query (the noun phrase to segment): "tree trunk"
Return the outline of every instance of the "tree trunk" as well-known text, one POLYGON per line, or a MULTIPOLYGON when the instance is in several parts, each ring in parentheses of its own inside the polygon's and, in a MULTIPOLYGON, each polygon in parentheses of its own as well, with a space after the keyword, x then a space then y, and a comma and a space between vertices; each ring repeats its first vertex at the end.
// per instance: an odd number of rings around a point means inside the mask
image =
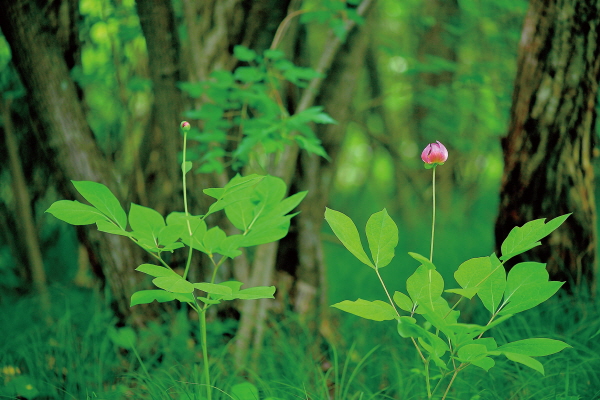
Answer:
MULTIPOLYGON (((333 171, 323 171, 324 176, 318 176, 322 161, 315 157, 311 160, 307 159, 299 161, 306 169, 307 176, 296 182, 299 190, 326 190, 322 192, 323 198, 319 198, 319 193, 308 194, 319 201, 311 209, 311 213, 302 225, 298 222, 298 234, 303 236, 294 238, 294 231, 290 236, 292 240, 310 240, 302 244, 304 250, 310 251, 310 255, 301 255, 301 250, 293 245, 287 246, 278 252, 279 243, 270 243, 259 247, 251 269, 250 280, 255 284, 265 285, 275 280, 276 256, 280 254, 279 260, 285 259, 285 263, 297 263, 297 267, 292 267, 292 275, 304 278, 294 290, 296 291, 294 301, 297 305, 295 310, 307 313, 316 308, 317 291, 323 283, 324 272, 322 251, 319 239, 324 209, 328 196, 328 188, 323 187, 332 179, 333 171), (319 275, 317 279, 306 277, 313 272, 319 275)), ((331 82, 349 87, 336 88, 349 97, 343 101, 335 95, 332 103, 345 103, 343 110, 328 110, 335 117, 346 118, 351 97, 348 93, 353 91, 354 83, 347 80, 356 77, 357 70, 349 71, 360 63, 365 54, 358 60, 351 60, 351 54, 359 57, 360 51, 355 53, 353 49, 348 49, 348 54, 342 51, 342 41, 332 35, 328 39, 315 69, 326 76, 332 75, 331 82), (335 74, 334 63, 343 69, 335 74)), ((262 345, 264 326, 269 303, 265 301, 245 302, 242 308, 242 313, 236 346, 236 357, 241 363, 246 359, 250 342, 254 344, 254 354, 259 354, 262 345)), ((298 161, 298 147, 290 144, 282 153, 277 163, 268 170, 271 174, 282 178, 288 185, 292 184, 298 161)), ((311 106, 327 82, 324 78, 315 78, 303 92, 295 111, 300 112, 311 106)), ((341 138, 332 136, 341 132, 334 129, 321 132, 324 146, 335 156, 336 149, 331 144, 341 142, 341 138)), ((373 1, 367 0, 361 3, 357 11, 362 17, 370 7, 373 1)), ((348 22, 346 26, 347 32, 351 32, 355 27, 355 22, 348 22)), ((305 207, 311 200, 306 198, 301 207, 305 207)), ((279 286, 286 286, 285 281, 290 280, 284 278, 279 286)), ((356 45, 361 50, 362 45, 356 45)))
POLYGON ((143 156, 142 163, 149 204, 143 204, 153 208, 162 214, 182 207, 181 171, 178 161, 178 151, 181 147, 182 138, 179 132, 179 124, 182 119, 183 107, 181 93, 177 88, 177 82, 181 81, 180 66, 180 49, 174 14, 170 0, 136 0, 137 8, 141 26, 145 37, 148 56, 148 64, 153 87, 154 101, 148 134, 140 152, 143 156))
MULTIPOLYGON (((30 106, 43 129, 40 133, 42 145, 47 146, 59 177, 57 181, 74 180, 90 180, 103 183, 113 190, 118 192, 120 180, 96 145, 86 120, 79 98, 77 89, 70 76, 68 66, 58 41, 47 25, 47 18, 34 2, 23 0, 4 0, 1 2, 0 27, 11 48, 14 64, 27 91, 30 106)), ((137 279, 133 273, 136 263, 132 244, 124 238, 112 235, 100 234, 96 229, 84 229, 85 235, 92 248, 93 264, 100 265, 112 291, 117 311, 124 316, 130 315, 129 300, 137 279)), ((73 187, 69 186, 70 194, 75 195, 73 187)))
POLYGON ((518 261, 529 260, 548 262, 548 270, 553 280, 567 281, 564 287, 571 292, 581 289, 594 291, 597 262, 597 241, 593 167, 592 162, 595 133, 595 111, 600 70, 600 0, 532 0, 526 17, 519 48, 518 67, 508 136, 503 141, 505 167, 501 190, 501 202, 496 227, 497 248, 512 228, 538 218, 553 218, 569 212, 573 213, 561 227, 550 236, 548 243, 527 252, 518 261))

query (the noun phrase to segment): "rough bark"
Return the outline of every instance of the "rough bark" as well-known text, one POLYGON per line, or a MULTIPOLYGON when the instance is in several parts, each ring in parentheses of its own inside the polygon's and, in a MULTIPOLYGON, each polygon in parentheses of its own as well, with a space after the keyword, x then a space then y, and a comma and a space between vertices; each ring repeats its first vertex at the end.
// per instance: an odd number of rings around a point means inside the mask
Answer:
POLYGON ((595 111, 600 70, 600 0, 535 0, 530 3, 519 47, 518 65, 509 132, 503 143, 505 166, 501 189, 501 202, 496 227, 496 237, 498 247, 512 228, 538 218, 552 218, 570 212, 574 213, 543 245, 527 252, 517 261, 532 260, 549 263, 547 267, 552 279, 566 281, 565 288, 571 292, 582 289, 594 290, 597 265, 597 242, 593 168, 592 163, 595 133, 595 111))
MULTIPOLYGON (((11 48, 14 64, 27 91, 27 95, 31 109, 42 127, 40 145, 46 146, 51 158, 54 162, 59 181, 74 180, 90 180, 103 183, 118 193, 119 177, 113 174, 113 170, 96 145, 82 109, 77 89, 70 76, 64 53, 52 29, 48 29, 48 21, 43 11, 38 8, 35 2, 23 0, 3 0, 0 5, 3 11, 0 15, 0 27, 11 48)), ((135 267, 135 259, 132 245, 121 237, 104 234, 100 235, 95 229, 86 229, 84 234, 93 251, 89 252, 97 257, 92 260, 96 265, 100 265, 112 290, 117 310, 122 315, 126 316, 130 314, 128 303, 135 284, 135 277, 132 273, 135 267)), ((75 196, 71 187, 71 194, 75 196)))
POLYGON ((146 42, 150 75, 153 85, 154 100, 149 130, 140 152, 148 198, 152 204, 147 204, 163 214, 176 206, 178 210, 181 206, 181 172, 178 162, 178 151, 181 147, 181 137, 179 133, 179 124, 182 118, 183 107, 181 94, 176 85, 181 80, 180 65, 180 49, 174 15, 170 0, 137 0, 137 9, 146 42))

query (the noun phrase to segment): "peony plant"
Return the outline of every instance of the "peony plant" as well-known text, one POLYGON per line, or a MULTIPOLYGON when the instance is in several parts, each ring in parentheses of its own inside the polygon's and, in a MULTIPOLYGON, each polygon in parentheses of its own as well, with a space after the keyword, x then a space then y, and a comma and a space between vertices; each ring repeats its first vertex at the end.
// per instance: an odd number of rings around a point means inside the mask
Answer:
POLYGON ((241 289, 243 283, 236 281, 216 282, 217 272, 226 260, 235 258, 241 254, 241 248, 277 241, 288 233, 291 218, 298 213, 290 213, 303 199, 307 192, 300 192, 286 198, 287 187, 282 179, 271 176, 253 175, 233 177, 223 188, 204 188, 204 193, 216 200, 203 215, 193 215, 188 211, 186 175, 192 168, 192 163, 186 160, 187 134, 191 127, 187 121, 183 121, 180 126, 183 136, 183 160, 181 165, 183 185, 184 212, 172 212, 165 218, 154 209, 132 203, 127 214, 114 194, 104 184, 87 181, 72 181, 78 193, 91 204, 68 200, 57 201, 46 211, 57 218, 73 225, 95 224, 100 231, 127 237, 147 252, 157 263, 143 263, 136 270, 152 277, 153 289, 136 291, 131 298, 131 306, 156 302, 178 301, 188 306, 198 314, 200 340, 202 348, 202 366, 206 400, 212 400, 212 384, 207 342, 206 312, 212 306, 224 301, 274 298, 275 286, 265 286, 241 289), (207 282, 190 282, 189 275, 194 250, 206 254, 212 263, 211 279, 207 282), (187 246, 188 256, 183 275, 179 274, 165 261, 164 254, 187 246), (207 216, 222 211, 239 233, 228 235, 218 226, 208 227, 206 221, 207 216))
POLYGON ((448 160, 448 151, 441 142, 427 144, 421 155, 425 168, 432 170, 433 186, 433 210, 429 258, 416 253, 407 253, 420 264, 406 282, 406 291, 389 292, 379 270, 392 262, 398 242, 398 228, 385 209, 372 215, 366 225, 366 235, 371 257, 364 250, 357 228, 351 219, 343 213, 327 208, 325 212, 325 219, 343 245, 360 261, 372 269, 380 281, 387 301, 346 300, 331 306, 346 312, 374 321, 395 321, 398 335, 411 341, 424 365, 425 385, 428 399, 433 398, 447 381, 441 400, 446 399, 458 373, 471 366, 488 371, 495 365, 494 358, 501 356, 544 374, 544 367, 537 358, 559 352, 570 346, 562 341, 546 338, 527 338, 509 343, 498 343, 487 331, 517 314, 530 309, 544 302, 556 293, 564 282, 550 281, 544 262, 519 262, 507 272, 505 264, 512 258, 541 244, 541 240, 560 226, 570 214, 557 217, 547 222, 541 218, 512 229, 501 245, 501 253, 470 259, 459 265, 454 275, 458 287, 446 288, 444 280, 433 261, 435 222, 435 170, 448 160), (456 309, 460 302, 478 298, 489 313, 489 319, 481 325, 459 322, 460 311, 456 309), (443 293, 458 295, 458 299, 451 305, 443 293), (439 374, 432 376, 431 369, 439 370, 439 374))

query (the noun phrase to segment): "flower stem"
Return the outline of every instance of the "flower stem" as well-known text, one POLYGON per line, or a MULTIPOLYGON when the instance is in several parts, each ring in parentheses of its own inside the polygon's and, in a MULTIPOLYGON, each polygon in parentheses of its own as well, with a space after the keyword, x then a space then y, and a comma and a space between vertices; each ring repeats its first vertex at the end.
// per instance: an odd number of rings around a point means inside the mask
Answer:
POLYGON ((199 325, 201 340, 203 359, 203 365, 204 369, 203 373, 206 386, 207 394, 207 400, 211 400, 212 393, 212 389, 211 385, 209 365, 208 358, 207 342, 206 319, 206 308, 198 311, 199 321, 199 325))
POLYGON ((436 166, 432 167, 433 173, 433 201, 432 222, 431 238, 430 251, 430 256, 429 260, 431 263, 433 258, 434 240, 435 225, 436 213, 436 195, 435 178, 436 166))
POLYGON ((191 262, 193 249, 191 245, 192 243, 192 232, 190 222, 188 216, 189 216, 187 200, 186 175, 186 153, 187 135, 187 131, 184 130, 183 148, 181 169, 182 169, 183 196, 184 204, 184 208, 188 230, 190 238, 190 244, 188 256, 184 273, 182 278, 187 279, 188 273, 191 262))

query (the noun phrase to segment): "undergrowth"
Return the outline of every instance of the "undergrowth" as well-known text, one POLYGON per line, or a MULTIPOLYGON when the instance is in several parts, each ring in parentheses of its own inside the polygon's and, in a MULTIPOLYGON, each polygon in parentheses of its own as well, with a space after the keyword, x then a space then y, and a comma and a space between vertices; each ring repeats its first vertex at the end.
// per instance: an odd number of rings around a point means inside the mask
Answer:
MULTIPOLYGON (((43 316, 37 298, 21 298, 12 302, 4 301, 0 310, 2 337, 0 344, 0 370, 3 386, 0 390, 0 398, 15 399, 17 391, 23 399, 156 399, 195 400, 201 398, 200 372, 196 363, 201 354, 197 341, 189 338, 193 329, 185 315, 156 320, 136 329, 116 327, 116 320, 100 297, 92 291, 54 288, 50 313, 43 316)), ((315 335, 292 314, 271 319, 262 349, 243 367, 237 362, 229 339, 235 331, 237 322, 213 320, 211 332, 220 332, 210 338, 214 361, 211 367, 217 384, 215 399, 231 399, 230 390, 234 384, 249 381, 259 389, 260 398, 356 400, 383 399, 419 400, 426 397, 422 381, 422 363, 399 338, 392 323, 369 324, 352 316, 334 316, 333 312, 329 324, 335 329, 326 337, 315 335)), ((546 377, 508 362, 501 362, 487 374, 471 367, 456 382, 449 398, 459 400, 575 400, 600 399, 600 346, 595 335, 600 329, 600 321, 597 317, 599 301, 589 298, 573 298, 562 295, 542 306, 541 312, 530 312, 515 316, 500 329, 493 329, 492 334, 500 344, 527 336, 543 335, 568 342, 572 348, 544 361, 546 377)), ((480 310, 468 308, 462 311, 477 319, 480 310)))

